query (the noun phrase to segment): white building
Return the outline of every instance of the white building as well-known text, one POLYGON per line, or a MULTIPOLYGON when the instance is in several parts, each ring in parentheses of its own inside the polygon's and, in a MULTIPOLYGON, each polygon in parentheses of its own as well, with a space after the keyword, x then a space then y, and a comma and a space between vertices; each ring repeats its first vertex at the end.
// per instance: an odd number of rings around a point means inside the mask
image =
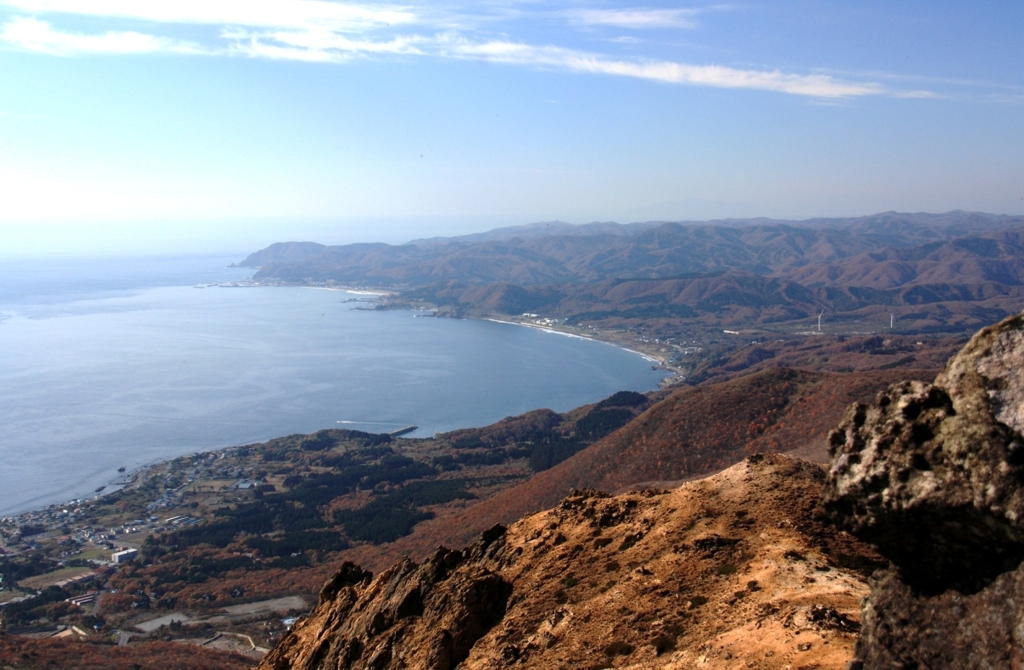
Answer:
POLYGON ((131 562, 136 557, 138 553, 137 549, 130 548, 112 553, 111 559, 115 564, 127 563, 131 562))

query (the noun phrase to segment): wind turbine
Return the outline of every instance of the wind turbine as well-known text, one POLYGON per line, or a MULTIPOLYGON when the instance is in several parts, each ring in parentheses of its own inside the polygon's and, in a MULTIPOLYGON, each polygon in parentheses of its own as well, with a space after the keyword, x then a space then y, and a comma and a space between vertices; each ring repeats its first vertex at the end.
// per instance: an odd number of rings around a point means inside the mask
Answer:
POLYGON ((818 332, 821 332, 821 322, 822 314, 823 316, 825 310, 822 310, 820 314, 818 316, 818 326, 817 328, 818 332))

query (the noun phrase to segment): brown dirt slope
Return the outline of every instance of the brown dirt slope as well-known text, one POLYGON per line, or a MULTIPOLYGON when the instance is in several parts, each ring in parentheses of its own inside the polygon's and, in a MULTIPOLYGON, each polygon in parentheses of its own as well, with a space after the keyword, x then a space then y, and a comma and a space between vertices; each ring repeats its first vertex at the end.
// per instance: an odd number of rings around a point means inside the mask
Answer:
POLYGON ((253 659, 238 654, 204 649, 190 645, 164 642, 152 642, 124 647, 56 639, 33 639, 19 636, 0 634, 0 668, 7 670, 64 670, 70 668, 77 670, 246 670, 252 667, 253 659))
POLYGON ((577 492, 549 511, 527 517, 508 528, 492 528, 477 543, 460 552, 441 549, 419 566, 406 560, 373 578, 349 563, 324 588, 319 606, 263 660, 261 670, 335 668, 468 668, 693 668, 842 668, 851 658, 857 631, 859 602, 867 592, 863 576, 848 566, 872 567, 878 557, 848 536, 816 524, 813 514, 825 476, 821 466, 782 455, 754 456, 717 475, 667 491, 643 491, 611 497, 591 491, 577 492))

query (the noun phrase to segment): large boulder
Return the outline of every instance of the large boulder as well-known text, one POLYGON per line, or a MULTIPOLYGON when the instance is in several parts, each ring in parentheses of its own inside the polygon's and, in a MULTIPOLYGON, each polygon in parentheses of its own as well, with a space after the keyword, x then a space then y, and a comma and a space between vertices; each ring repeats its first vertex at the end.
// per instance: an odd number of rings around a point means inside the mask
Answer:
POLYGON ((824 494, 824 510, 834 523, 878 547, 893 565, 873 578, 871 595, 866 603, 858 662, 869 668, 1016 667, 1007 661, 1024 657, 1024 568, 1020 567, 1024 556, 1024 317, 1016 316, 978 332, 932 383, 906 382, 888 387, 872 405, 853 404, 829 439, 832 460, 824 494))

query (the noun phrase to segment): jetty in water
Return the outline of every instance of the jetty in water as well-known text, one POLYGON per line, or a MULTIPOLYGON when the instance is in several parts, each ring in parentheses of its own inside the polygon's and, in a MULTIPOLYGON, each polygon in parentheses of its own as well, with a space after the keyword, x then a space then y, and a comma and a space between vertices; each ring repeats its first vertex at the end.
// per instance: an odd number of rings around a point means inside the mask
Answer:
POLYGON ((404 427, 397 430, 388 432, 387 434, 392 437, 398 437, 409 433, 414 431, 418 429, 418 426, 414 425, 410 425, 404 427))

